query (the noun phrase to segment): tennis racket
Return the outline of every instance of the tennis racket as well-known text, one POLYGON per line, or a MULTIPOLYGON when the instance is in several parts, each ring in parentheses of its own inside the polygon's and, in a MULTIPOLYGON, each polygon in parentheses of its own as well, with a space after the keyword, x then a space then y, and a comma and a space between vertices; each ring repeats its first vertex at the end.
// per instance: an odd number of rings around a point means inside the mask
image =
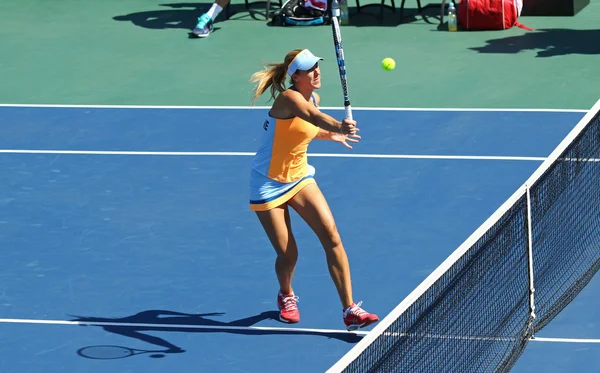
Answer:
POLYGON ((347 85, 347 76, 346 72, 345 61, 339 24, 338 18, 339 14, 334 14, 337 12, 332 12, 332 25, 334 46, 336 55, 341 82, 344 100, 344 105, 346 118, 352 120, 352 111, 350 102, 349 97, 347 85))

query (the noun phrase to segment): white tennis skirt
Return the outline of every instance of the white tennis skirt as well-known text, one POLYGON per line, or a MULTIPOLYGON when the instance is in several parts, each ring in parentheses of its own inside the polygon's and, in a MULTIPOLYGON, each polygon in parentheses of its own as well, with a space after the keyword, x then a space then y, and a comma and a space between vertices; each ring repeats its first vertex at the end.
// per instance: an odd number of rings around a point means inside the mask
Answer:
POLYGON ((250 180, 250 210, 257 211, 266 211, 281 205, 287 202, 303 188, 307 185, 316 183, 314 176, 316 171, 313 166, 307 164, 307 174, 302 178, 296 181, 288 183, 282 183, 269 178, 252 169, 250 180))

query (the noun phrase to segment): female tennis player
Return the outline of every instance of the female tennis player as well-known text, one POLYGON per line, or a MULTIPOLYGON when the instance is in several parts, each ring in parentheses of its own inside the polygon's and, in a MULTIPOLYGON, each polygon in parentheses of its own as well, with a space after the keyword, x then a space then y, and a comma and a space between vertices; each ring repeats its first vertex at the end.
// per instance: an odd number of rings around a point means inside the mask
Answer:
POLYGON ((348 330, 355 330, 378 321, 377 315, 368 313, 353 301, 349 262, 331 211, 314 178, 315 170, 307 161, 307 147, 313 139, 332 140, 352 149, 348 142, 358 142, 360 138, 355 121, 345 119, 341 122, 317 109, 321 98, 313 91, 321 87, 319 63, 322 58, 314 56, 308 49, 290 51, 282 63, 267 64, 268 68, 252 74, 251 82, 255 82, 253 104, 269 88, 274 102, 262 126, 263 131, 262 142, 253 160, 250 181, 250 209, 255 212, 277 254, 275 269, 280 287, 277 299, 281 322, 298 323, 300 316, 297 306, 298 298, 292 289, 292 280, 298 256, 298 249, 292 232, 289 209, 293 208, 306 222, 316 234, 325 250, 329 271, 337 290, 342 306, 343 320, 348 330), (291 86, 286 90, 285 81, 289 76, 291 86))

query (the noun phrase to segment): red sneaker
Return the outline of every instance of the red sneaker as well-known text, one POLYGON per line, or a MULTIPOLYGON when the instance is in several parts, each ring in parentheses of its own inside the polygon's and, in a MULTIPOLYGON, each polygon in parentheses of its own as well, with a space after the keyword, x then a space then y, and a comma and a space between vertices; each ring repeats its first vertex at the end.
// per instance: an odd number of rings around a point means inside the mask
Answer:
POLYGON ((365 311, 360 307, 362 302, 357 303, 359 304, 354 304, 348 308, 343 312, 343 319, 348 331, 351 331, 368 326, 378 321, 379 319, 377 315, 369 313, 365 311))
POLYGON ((299 322, 300 316, 299 311, 297 307, 297 302, 300 298, 292 294, 283 295, 280 291, 277 298, 277 302, 280 312, 279 317, 282 322, 291 323, 295 323, 299 322))

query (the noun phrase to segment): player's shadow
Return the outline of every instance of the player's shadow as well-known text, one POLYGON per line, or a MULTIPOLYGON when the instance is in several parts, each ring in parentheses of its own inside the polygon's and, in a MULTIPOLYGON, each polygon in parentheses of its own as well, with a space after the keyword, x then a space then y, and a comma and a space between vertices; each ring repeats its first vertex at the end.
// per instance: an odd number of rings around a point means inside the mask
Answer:
POLYGON ((129 316, 118 318, 91 317, 75 316, 72 321, 81 322, 85 326, 98 326, 109 332, 136 339, 163 348, 159 351, 147 351, 151 352, 159 352, 163 354, 172 354, 186 352, 182 348, 171 343, 165 339, 144 333, 153 331, 168 332, 201 333, 226 333, 248 335, 308 335, 336 339, 350 343, 357 343, 362 337, 357 334, 349 332, 334 332, 300 329, 296 331, 291 328, 282 329, 272 328, 251 328, 256 324, 265 320, 278 320, 278 311, 268 311, 252 316, 227 322, 213 319, 208 317, 222 316, 223 313, 189 314, 165 310, 148 310, 129 316))
POLYGON ((539 29, 516 36, 494 39, 486 41, 487 45, 480 47, 469 48, 482 54, 514 54, 528 50, 537 50, 537 56, 541 58, 574 54, 593 55, 600 54, 600 29, 596 30, 549 29, 539 29))

